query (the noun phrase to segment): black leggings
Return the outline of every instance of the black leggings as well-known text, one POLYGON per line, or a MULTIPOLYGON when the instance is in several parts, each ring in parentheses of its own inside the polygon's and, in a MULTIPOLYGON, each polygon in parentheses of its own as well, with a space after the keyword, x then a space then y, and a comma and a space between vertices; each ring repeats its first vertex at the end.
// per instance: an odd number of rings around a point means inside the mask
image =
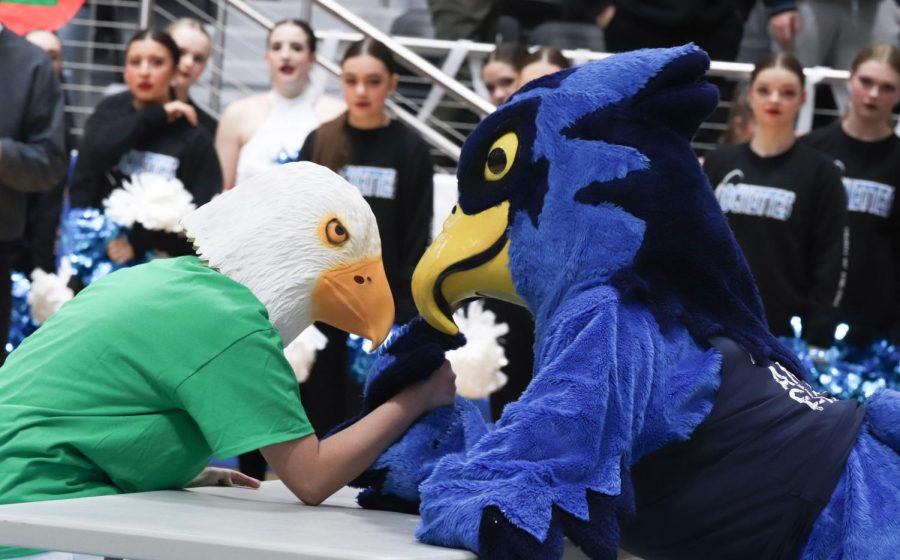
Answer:
POLYGON ((259 450, 256 450, 239 455, 238 460, 238 470, 244 474, 251 476, 260 480, 264 480, 267 469, 267 463, 259 450))

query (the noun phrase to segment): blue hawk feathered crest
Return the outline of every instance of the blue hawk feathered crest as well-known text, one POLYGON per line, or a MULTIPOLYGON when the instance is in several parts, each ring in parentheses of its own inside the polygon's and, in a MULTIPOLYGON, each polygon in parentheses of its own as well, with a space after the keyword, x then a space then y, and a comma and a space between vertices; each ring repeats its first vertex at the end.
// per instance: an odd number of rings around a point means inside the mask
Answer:
POLYGON ((756 355, 799 366, 794 355, 769 334, 754 280, 689 143, 703 119, 715 108, 718 98, 716 88, 702 79, 710 61, 702 50, 691 44, 671 49, 645 49, 574 67, 531 82, 479 125, 464 145, 459 167, 460 208, 469 215, 510 200, 510 267, 516 288, 536 317, 538 332, 553 309, 582 284, 610 283, 626 296, 644 299, 663 324, 683 320, 696 337, 730 336, 756 355), (481 174, 491 141, 510 130, 519 136, 519 149, 509 173, 500 182, 488 183, 481 174))

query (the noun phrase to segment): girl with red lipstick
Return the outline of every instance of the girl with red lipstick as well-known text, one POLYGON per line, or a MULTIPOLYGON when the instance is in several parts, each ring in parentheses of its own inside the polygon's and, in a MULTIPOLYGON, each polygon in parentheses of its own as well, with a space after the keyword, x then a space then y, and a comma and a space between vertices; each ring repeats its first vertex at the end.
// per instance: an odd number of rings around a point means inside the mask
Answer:
POLYGON ((183 17, 175 20, 165 28, 180 49, 180 55, 176 74, 172 84, 177 99, 191 105, 197 114, 199 124, 206 129, 210 136, 215 137, 218 121, 198 106, 189 96, 190 89, 199 79, 206 67, 211 53, 212 46, 210 37, 200 21, 189 17, 183 17))
POLYGON ((267 38, 265 58, 271 77, 271 90, 265 93, 250 96, 234 102, 225 110, 216 134, 216 148, 222 164, 225 190, 256 174, 287 162, 296 160, 307 134, 321 124, 338 116, 345 108, 344 104, 335 98, 323 94, 320 87, 310 82, 310 71, 316 60, 316 37, 307 22, 292 19, 278 22, 270 30, 267 38))
MULTIPOLYGON (((341 64, 341 81, 347 111, 338 118, 324 124, 306 137, 299 159, 313 161, 335 170, 360 189, 374 212, 381 238, 383 259, 386 273, 396 304, 396 320, 402 324, 417 314, 410 291, 412 273, 429 240, 433 198, 433 164, 428 145, 402 123, 391 119, 385 109, 385 101, 397 85, 399 68, 390 50, 380 42, 368 38, 351 44, 345 52, 341 64)), ((347 370, 345 333, 322 326, 330 341, 325 349, 319 352, 309 380, 304 384, 305 406, 315 426, 326 430, 356 413, 359 407, 360 386, 348 375, 334 375, 347 370)))
POLYGON ((867 345, 877 339, 888 337, 896 342, 900 341, 900 211, 897 207, 896 197, 900 184, 900 140, 895 133, 892 110, 900 101, 900 50, 892 44, 882 43, 863 47, 852 63, 848 85, 850 104, 844 118, 827 127, 811 132, 803 141, 831 156, 841 170, 848 200, 848 223, 850 247, 846 287, 838 318, 850 326, 845 341, 855 345, 867 345))
MULTIPOLYGON (((208 201, 222 189, 221 171, 211 137, 198 123, 197 113, 191 105, 174 98, 171 85, 180 55, 179 48, 168 34, 154 29, 140 30, 126 45, 124 77, 129 90, 109 97, 100 102, 86 123, 70 188, 70 206, 102 208, 102 202, 116 188, 133 175, 144 173, 156 174, 168 179, 179 178, 197 206, 208 201)), ((136 223, 130 233, 108 244, 108 255, 113 262, 125 263, 148 251, 154 251, 172 256, 194 254, 190 243, 180 234, 147 230, 136 223)))
POLYGON ((805 100, 803 68, 791 54, 777 53, 759 60, 752 72, 748 98, 756 126, 749 142, 720 148, 706 156, 703 165, 736 238, 746 257, 757 283, 771 331, 778 336, 793 336, 791 317, 801 317, 804 337, 813 346, 827 347, 832 344, 835 325, 835 309, 841 300, 844 278, 846 203, 838 169, 827 156, 795 140, 794 128, 797 115, 805 100))
MULTIPOLYGON (((344 110, 344 104, 324 94, 310 80, 310 71, 316 60, 316 37, 308 24, 302 20, 290 19, 275 23, 267 35, 265 58, 271 77, 271 90, 265 93, 249 96, 230 104, 222 116, 215 142, 222 166, 225 191, 255 175, 296 159, 308 133, 344 110)), ((238 456, 240 472, 259 478, 265 477, 266 462, 258 450, 238 456)))

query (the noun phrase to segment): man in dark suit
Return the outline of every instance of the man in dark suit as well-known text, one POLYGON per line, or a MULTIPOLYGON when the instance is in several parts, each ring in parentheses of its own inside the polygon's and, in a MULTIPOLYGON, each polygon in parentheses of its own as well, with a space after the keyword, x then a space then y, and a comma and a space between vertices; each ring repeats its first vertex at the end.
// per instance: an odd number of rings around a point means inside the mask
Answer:
POLYGON ((0 111, 0 366, 5 360, 10 313, 11 295, 9 261, 10 241, 23 235, 25 224, 26 193, 50 190, 62 180, 66 171, 67 159, 64 147, 63 103, 59 79, 50 59, 40 48, 0 25, 0 97, 3 101, 0 111))

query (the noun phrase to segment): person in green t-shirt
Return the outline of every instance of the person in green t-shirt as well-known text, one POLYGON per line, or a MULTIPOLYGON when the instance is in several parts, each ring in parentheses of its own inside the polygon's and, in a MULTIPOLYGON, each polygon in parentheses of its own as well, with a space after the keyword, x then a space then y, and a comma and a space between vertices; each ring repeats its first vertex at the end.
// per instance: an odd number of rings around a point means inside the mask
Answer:
MULTIPOLYGON (((284 165, 238 186, 187 216, 182 223, 201 255, 159 260, 116 272, 88 286, 12 353, 0 373, 0 504, 180 488, 193 483, 259 485, 257 480, 224 470, 203 470, 212 456, 225 458, 258 448, 287 487, 305 504, 316 505, 359 475, 424 411, 454 402, 455 377, 447 362, 423 383, 402 392, 348 428, 320 442, 303 411, 294 374, 283 353, 283 347, 316 319, 381 342, 393 323, 393 302, 380 258, 380 243, 374 217, 357 189, 327 169, 308 162, 284 165)), ((0 548, 0 559, 38 552, 0 548)))

